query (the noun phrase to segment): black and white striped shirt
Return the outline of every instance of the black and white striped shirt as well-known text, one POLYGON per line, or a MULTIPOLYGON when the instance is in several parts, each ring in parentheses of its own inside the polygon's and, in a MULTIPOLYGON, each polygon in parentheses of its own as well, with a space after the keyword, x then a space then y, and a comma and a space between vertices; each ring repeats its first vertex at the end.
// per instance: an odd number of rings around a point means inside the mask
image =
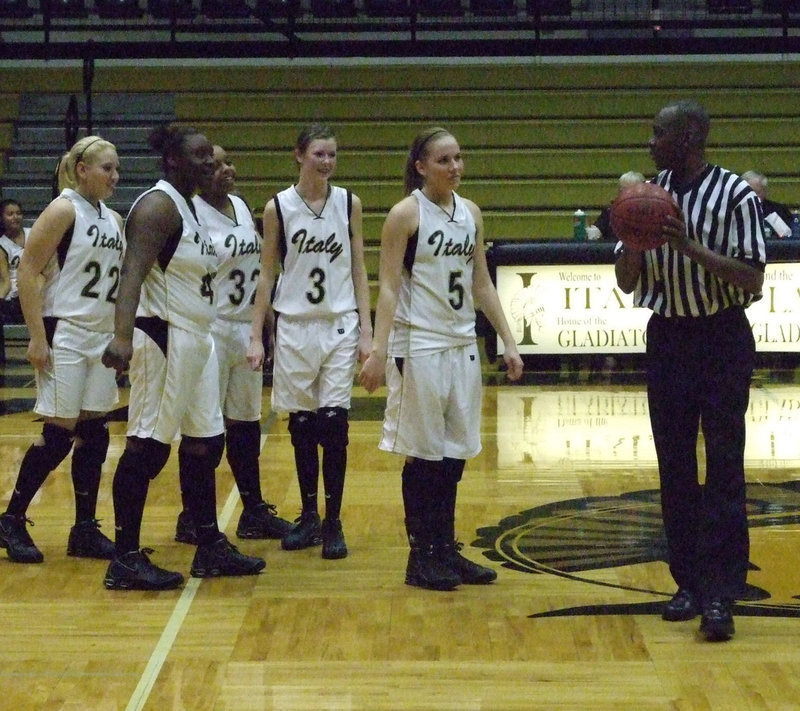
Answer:
MULTIPOLYGON (((688 238, 699 242, 717 253, 745 261, 763 269, 766 262, 762 215, 757 196, 746 182, 737 175, 718 166, 709 165, 701 175, 680 193, 671 186, 672 171, 663 171, 653 180, 669 191, 681 207, 686 220, 688 238)), ((634 303, 666 317, 699 317, 711 315, 731 306, 747 306, 760 297, 722 280, 691 259, 672 249, 668 243, 658 248, 643 252, 644 265, 634 295, 634 303)))

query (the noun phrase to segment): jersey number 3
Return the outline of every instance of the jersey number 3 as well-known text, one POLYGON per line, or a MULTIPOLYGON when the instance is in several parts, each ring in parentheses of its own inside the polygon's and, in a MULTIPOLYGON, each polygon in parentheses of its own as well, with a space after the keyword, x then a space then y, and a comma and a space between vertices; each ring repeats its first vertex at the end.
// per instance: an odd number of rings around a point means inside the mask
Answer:
POLYGON ((321 303, 325 297, 325 288, 323 287, 326 277, 325 271, 320 268, 313 268, 309 274, 309 277, 312 281, 312 290, 306 292, 306 297, 310 303, 315 305, 321 303))

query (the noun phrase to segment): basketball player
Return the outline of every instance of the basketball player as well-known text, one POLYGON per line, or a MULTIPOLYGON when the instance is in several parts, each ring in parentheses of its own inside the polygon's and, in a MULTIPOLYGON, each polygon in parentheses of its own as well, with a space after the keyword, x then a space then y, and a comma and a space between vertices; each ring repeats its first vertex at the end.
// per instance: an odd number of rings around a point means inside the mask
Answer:
POLYGON ((390 210, 382 229, 379 293, 372 353, 362 368, 359 380, 372 393, 386 375, 388 395, 380 449, 406 456, 401 479, 406 526, 410 547, 405 583, 434 590, 450 590, 461 584, 484 584, 496 580, 496 571, 464 559, 455 540, 455 511, 457 488, 467 460, 480 452, 481 368, 475 332, 475 304, 479 305, 504 343, 504 360, 510 380, 520 379, 523 365, 486 266, 482 216, 478 206, 456 194, 465 165, 457 141, 446 129, 436 127, 421 132, 413 142, 405 167, 405 197, 390 210))
POLYGON ((663 231, 669 242, 656 249, 641 252, 625 246, 615 265, 618 285, 624 293, 634 292, 634 305, 653 310, 647 329, 647 385, 649 410, 660 475, 662 509, 671 572, 678 589, 661 614, 666 621, 690 620, 702 612, 700 630, 709 641, 727 640, 734 632, 732 602, 745 589, 749 558, 749 547, 744 466, 745 420, 755 356, 754 338, 744 308, 760 297, 764 278, 765 250, 762 218, 757 196, 744 179, 706 160, 705 149, 710 123, 706 110, 695 101, 681 101, 664 107, 655 117, 649 148, 658 173, 654 181, 669 191, 683 211, 682 219, 670 215, 663 231), (698 482, 697 441, 701 425, 706 449, 705 484, 698 482))
POLYGON ((329 184, 337 163, 337 141, 329 126, 314 124, 304 129, 297 139, 294 155, 299 168, 298 182, 269 200, 263 213, 264 239, 261 269, 253 314, 248 357, 252 367, 259 368, 265 356, 261 336, 265 321, 273 322, 273 310, 278 313, 272 396, 272 409, 289 413, 289 424, 303 509, 293 529, 281 540, 284 550, 297 550, 322 543, 322 558, 341 559, 348 554, 340 517, 347 460, 348 418, 357 359, 365 358, 371 347, 372 331, 367 277, 363 254, 361 200, 346 189, 329 184), (325 493, 325 520, 321 523, 318 511, 319 445, 322 449, 322 474, 325 493), (282 271, 271 304, 270 299, 277 264, 282 271))
POLYGON ((196 577, 256 574, 266 566, 263 559, 242 555, 218 529, 216 514, 215 469, 221 458, 224 444, 217 364, 210 329, 216 315, 213 279, 217 261, 213 244, 204 226, 198 220, 190 198, 196 189, 207 187, 214 174, 213 148, 206 138, 193 129, 173 125, 157 128, 150 134, 149 145, 161 155, 165 178, 140 196, 132 205, 126 224, 127 246, 116 309, 114 337, 102 358, 105 364, 121 372, 130 364, 131 386, 126 446, 115 471, 113 494, 116 524, 116 551, 103 582, 108 589, 169 589, 181 586, 184 576, 155 566, 139 546, 142 517, 150 482, 165 466, 174 436, 181 433, 181 459, 193 474, 186 478, 184 494, 195 525, 197 546, 190 573, 196 577))
POLYGON ((114 312, 123 252, 122 219, 104 203, 113 193, 119 179, 119 162, 114 145, 96 135, 80 139, 61 160, 58 173, 61 194, 47 206, 32 226, 17 272, 20 301, 30 335, 27 356, 35 369, 37 396, 34 410, 44 421, 41 437, 26 451, 6 513, 0 516, 0 545, 6 547, 11 560, 22 563, 42 563, 43 556, 26 530, 28 506, 47 478, 74 447, 71 466, 76 512, 66 549, 69 556, 109 559, 113 553, 113 543, 99 530, 96 507, 102 467, 110 442, 105 415, 119 399, 114 374, 102 365, 101 356, 112 337, 114 312))
POLYGON ((0 315, 3 323, 22 323, 24 320, 19 302, 17 282, 17 271, 19 263, 30 229, 23 226, 23 212, 21 204, 13 199, 5 199, 0 202, 0 315))
MULTIPOLYGON (((214 149, 214 176, 209 186, 192 198, 199 221, 207 227, 218 259, 215 283, 218 316, 211 327, 219 368, 220 396, 226 431, 226 455, 244 506, 237 528, 237 537, 253 539, 280 539, 291 529, 291 523, 276 516, 276 507, 265 502, 261 492, 259 463, 262 373, 250 367, 245 353, 249 340, 251 313, 260 266, 261 252, 261 238, 256 229, 250 209, 243 199, 234 194, 236 170, 223 148, 217 145, 214 149)), ((196 531, 187 508, 178 517, 176 540, 188 543, 196 543, 196 531)), ((180 475, 182 483, 193 474, 181 460, 180 475)))

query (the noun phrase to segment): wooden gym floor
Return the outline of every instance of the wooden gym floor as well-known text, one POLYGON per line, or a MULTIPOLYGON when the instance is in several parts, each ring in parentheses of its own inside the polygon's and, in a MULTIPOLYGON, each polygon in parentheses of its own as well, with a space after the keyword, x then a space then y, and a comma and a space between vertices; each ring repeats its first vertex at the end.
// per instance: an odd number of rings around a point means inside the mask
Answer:
MULTIPOLYGON (((399 481, 400 459, 377 450, 384 395, 354 392, 343 522, 351 555, 342 561, 322 561, 318 548, 289 553, 276 542, 239 541, 240 549, 266 557, 267 570, 257 578, 190 580, 182 590, 159 593, 106 591, 102 584, 105 562, 67 558, 64 547, 74 511, 67 461, 52 475, 28 513, 36 525, 29 530, 46 557, 42 565, 14 565, 0 550, 0 708, 12 710, 363 711, 705 710, 735 711, 800 709, 800 475, 800 389, 791 370, 758 371, 752 388, 747 455, 752 545, 748 598, 737 603, 736 638, 720 645, 701 642, 696 633, 698 621, 666 624, 657 613, 674 589, 663 556, 655 463, 641 378, 606 365, 596 373, 582 364, 551 373, 527 372, 524 384, 508 386, 488 368, 485 387, 482 454, 469 462, 458 500, 457 529, 468 556, 493 566, 500 576, 494 585, 440 593, 403 585, 406 554, 399 481)), ((41 428, 30 411, 34 395, 31 370, 19 357, 4 368, 0 385, 0 483, 5 507, 22 455, 41 428)), ((188 574, 193 548, 172 541, 179 499, 175 456, 151 487, 143 528, 143 544, 154 548, 153 561, 188 574)), ((298 494, 285 419, 264 415, 263 491, 286 518, 298 515, 298 494)), ((104 531, 114 531, 110 478, 125 441, 121 412, 117 414, 98 507, 104 531)), ((217 474, 220 523, 233 541, 240 505, 225 461, 217 474)))

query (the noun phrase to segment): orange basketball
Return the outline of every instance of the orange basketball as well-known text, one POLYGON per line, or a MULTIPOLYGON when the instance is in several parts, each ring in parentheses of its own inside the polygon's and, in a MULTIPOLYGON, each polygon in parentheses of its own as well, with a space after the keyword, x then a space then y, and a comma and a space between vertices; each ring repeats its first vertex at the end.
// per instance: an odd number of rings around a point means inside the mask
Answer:
POLYGON ((652 249, 661 245, 666 241, 661 232, 667 215, 672 214, 680 218, 680 209, 670 194, 658 184, 644 182, 636 184, 624 189, 611 204, 609 217, 612 229, 624 244, 638 250, 652 249))

